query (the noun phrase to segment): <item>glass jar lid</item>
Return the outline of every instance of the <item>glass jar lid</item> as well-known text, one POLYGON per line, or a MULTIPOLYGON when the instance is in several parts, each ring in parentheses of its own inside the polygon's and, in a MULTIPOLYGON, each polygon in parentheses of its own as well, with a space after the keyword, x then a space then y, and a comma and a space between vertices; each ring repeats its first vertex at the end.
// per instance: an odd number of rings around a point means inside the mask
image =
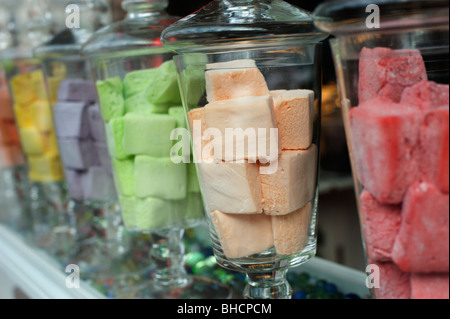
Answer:
POLYGON ((163 31, 162 40, 164 46, 176 52, 215 51, 225 47, 229 49, 249 48, 260 46, 277 46, 281 43, 310 43, 319 42, 327 37, 325 33, 316 29, 310 12, 298 8, 280 0, 216 0, 194 13, 182 19, 163 31))
POLYGON ((73 3, 78 7, 80 17, 79 26, 74 28, 67 28, 54 36, 48 41, 34 50, 34 55, 38 58, 52 58, 76 56, 79 57, 83 46, 91 37, 95 31, 110 23, 112 19, 112 14, 109 8, 104 8, 107 4, 99 1, 95 2, 91 0, 87 1, 86 0, 82 1, 79 0, 73 3))
POLYGON ((9 26, 11 33, 13 45, 7 49, 3 51, 0 57, 1 60, 33 59, 33 49, 50 39, 54 31, 53 17, 49 8, 51 3, 47 0, 25 0, 17 1, 9 0, 2 3, 9 9, 10 15, 9 26))
POLYGON ((443 26, 449 27, 449 0, 331 0, 323 3, 316 8, 313 15, 315 24, 320 29, 335 35, 369 32, 391 31, 400 30, 405 31, 409 29, 422 29, 443 26))
POLYGON ((143 54, 151 49, 151 53, 156 50, 167 51, 162 47, 160 39, 161 32, 167 27, 179 19, 179 17, 174 17, 165 12, 168 5, 168 0, 125 0, 122 4, 123 9, 127 12, 125 19, 98 30, 83 47, 82 52, 86 57, 99 56, 127 56, 143 54))

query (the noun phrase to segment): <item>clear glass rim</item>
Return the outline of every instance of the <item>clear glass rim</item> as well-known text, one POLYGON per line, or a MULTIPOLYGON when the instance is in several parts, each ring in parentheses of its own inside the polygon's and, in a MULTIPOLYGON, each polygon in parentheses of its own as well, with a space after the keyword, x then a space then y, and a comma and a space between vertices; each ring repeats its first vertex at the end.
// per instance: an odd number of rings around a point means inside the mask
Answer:
POLYGON ((178 53, 195 52, 218 52, 222 50, 248 48, 264 46, 277 46, 284 42, 299 43, 317 43, 327 38, 329 34, 317 29, 314 25, 311 13, 281 0, 251 1, 243 1, 241 6, 229 4, 225 1, 215 0, 198 11, 182 19, 165 29, 162 33, 161 40, 164 46, 178 53))
POLYGON ((413 28, 418 29, 434 27, 449 27, 449 2, 446 0, 341 0, 329 0, 319 5, 313 13, 314 22, 317 28, 334 35, 342 35, 369 32, 401 31, 413 28), (373 11, 369 5, 376 6, 380 9, 380 28, 368 28, 366 22, 368 17, 373 11))

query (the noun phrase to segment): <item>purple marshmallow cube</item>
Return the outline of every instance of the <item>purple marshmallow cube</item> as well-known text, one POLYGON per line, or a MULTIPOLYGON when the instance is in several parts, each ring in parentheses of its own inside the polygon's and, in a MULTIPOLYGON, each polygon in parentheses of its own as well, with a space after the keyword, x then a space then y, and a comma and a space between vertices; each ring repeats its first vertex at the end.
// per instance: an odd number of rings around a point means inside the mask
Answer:
POLYGON ((114 180, 112 174, 106 170, 102 167, 91 167, 87 173, 83 177, 82 182, 84 193, 84 198, 88 200, 96 200, 100 201, 117 200, 117 194, 115 188, 114 180))
POLYGON ((54 115, 55 131, 58 138, 73 138, 84 139, 89 138, 90 134, 87 109, 88 104, 85 102, 59 102, 55 104, 53 113, 54 115))
POLYGON ((58 101, 87 101, 94 102, 98 100, 96 89, 94 84, 91 80, 75 79, 69 79, 62 81, 59 87, 58 94, 58 101))
POLYGON ((74 170, 70 169, 66 169, 65 174, 66 182, 70 198, 74 199, 75 200, 82 200, 83 198, 82 177, 84 173, 81 171, 74 170))
POLYGON ((98 166, 99 164, 97 153, 94 143, 90 140, 66 139, 59 139, 58 142, 61 156, 64 167, 73 169, 82 170, 86 170, 93 166, 98 166))
POLYGON ((99 164, 109 172, 113 172, 111 160, 110 156, 106 142, 95 142, 95 147, 97 152, 97 156, 99 161, 99 164))
POLYGON ((98 104, 94 104, 88 107, 88 120, 90 133, 93 139, 98 142, 106 142, 106 138, 105 127, 104 122, 101 115, 100 108, 98 104))

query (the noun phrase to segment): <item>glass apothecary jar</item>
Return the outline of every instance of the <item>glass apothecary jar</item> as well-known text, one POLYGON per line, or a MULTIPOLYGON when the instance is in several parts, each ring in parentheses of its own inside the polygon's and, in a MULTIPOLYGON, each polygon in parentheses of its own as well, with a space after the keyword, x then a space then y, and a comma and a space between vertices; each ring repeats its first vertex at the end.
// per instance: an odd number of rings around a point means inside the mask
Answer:
MULTIPOLYGON (((112 166, 107 146, 104 122, 101 117, 97 94, 88 60, 80 55, 82 47, 103 21, 111 21, 110 17, 97 14, 87 21, 83 21, 81 29, 67 29, 53 37, 50 41, 34 50, 35 55, 41 62, 47 90, 54 98, 51 102, 51 111, 67 188, 66 213, 76 221, 76 241, 72 254, 60 260, 62 262, 82 265, 80 272, 83 278, 89 280, 106 276, 111 279, 120 274, 115 272, 124 270, 119 267, 110 267, 111 264, 118 265, 127 263, 129 259, 130 237, 123 224, 112 172, 112 166)), ((96 7, 90 8, 87 3, 79 3, 80 10, 86 14, 96 12, 96 7)))
POLYGON ((29 185, 25 160, 13 111, 13 107, 4 69, 9 67, 8 62, 0 66, 0 190, 0 221, 10 226, 19 231, 29 232, 31 229, 31 218, 29 215, 29 199, 27 195, 29 185))
POLYGON ((13 37, 15 45, 2 52, 0 58, 3 64, 8 64, 6 75, 13 105, 15 120, 18 128, 20 141, 27 165, 30 186, 27 191, 30 204, 34 236, 33 240, 36 245, 44 248, 53 254, 64 251, 70 247, 73 237, 73 223, 64 212, 64 204, 66 193, 64 181, 64 173, 61 162, 51 114, 50 103, 55 97, 48 96, 40 61, 33 56, 33 49, 50 39, 54 27, 49 8, 51 2, 43 1, 19 1, 13 6, 14 26, 15 33, 13 37))
POLYGON ((314 27, 310 13, 281 1, 263 1, 222 0, 213 2, 169 27, 162 34, 163 46, 179 54, 174 59, 177 67, 185 112, 188 119, 193 148, 193 159, 197 168, 214 251, 218 263, 224 267, 247 274, 248 283, 244 293, 245 298, 290 298, 292 292, 286 277, 288 269, 300 266, 315 256, 317 235, 317 203, 321 93, 321 42, 328 36, 314 27))
POLYGON ((372 279, 373 297, 382 299, 448 298, 449 244, 449 88, 449 1, 395 1, 347 1, 326 2, 319 6, 313 14, 317 27, 334 35, 332 46, 343 113, 343 117, 354 175, 359 213, 368 269, 372 279))
POLYGON ((212 297, 211 289, 216 289, 218 299, 229 293, 228 289, 212 285, 187 275, 183 263, 185 252, 182 237, 185 229, 194 227, 203 221, 203 206, 194 165, 172 162, 171 155, 175 142, 171 138, 172 131, 186 127, 186 123, 172 53, 161 45, 160 37, 162 30, 178 19, 166 13, 168 1, 144 0, 131 0, 121 3, 127 14, 125 19, 96 32, 83 49, 83 55, 89 59, 99 98, 101 113, 106 129, 106 137, 123 219, 127 229, 134 232, 149 233, 153 239, 153 246, 150 253, 156 267, 150 289, 135 290, 127 295, 137 298, 165 298, 167 294, 185 298, 212 297))

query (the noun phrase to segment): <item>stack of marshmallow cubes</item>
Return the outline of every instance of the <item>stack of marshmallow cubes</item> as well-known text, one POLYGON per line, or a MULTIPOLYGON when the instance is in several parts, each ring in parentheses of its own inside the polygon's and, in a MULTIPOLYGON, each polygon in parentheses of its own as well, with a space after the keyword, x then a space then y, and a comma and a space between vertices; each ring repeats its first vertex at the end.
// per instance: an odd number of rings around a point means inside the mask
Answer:
POLYGON ((359 91, 360 105, 350 110, 351 144, 356 174, 363 189, 360 198, 360 208, 362 229, 365 240, 368 263, 377 265, 380 270, 380 287, 375 290, 376 297, 382 299, 449 298, 449 86, 428 81, 427 72, 421 52, 417 50, 392 50, 388 48, 363 48, 360 58, 359 91))
POLYGON ((105 123, 108 148, 112 161, 115 181, 125 225, 129 230, 149 232, 162 228, 185 227, 192 227, 203 218, 203 205, 194 164, 176 163, 171 160, 171 152, 175 142, 171 138, 172 131, 178 128, 186 128, 185 112, 182 106, 174 61, 168 61, 155 68, 132 71, 126 74, 123 80, 119 77, 112 77, 96 83, 100 102, 102 117, 105 123))
POLYGON ((79 201, 104 201, 113 200, 117 197, 114 186, 111 163, 107 149, 105 129, 100 113, 95 86, 91 81, 82 79, 67 79, 61 82, 58 92, 58 102, 54 105, 53 114, 56 133, 70 198, 79 201))

